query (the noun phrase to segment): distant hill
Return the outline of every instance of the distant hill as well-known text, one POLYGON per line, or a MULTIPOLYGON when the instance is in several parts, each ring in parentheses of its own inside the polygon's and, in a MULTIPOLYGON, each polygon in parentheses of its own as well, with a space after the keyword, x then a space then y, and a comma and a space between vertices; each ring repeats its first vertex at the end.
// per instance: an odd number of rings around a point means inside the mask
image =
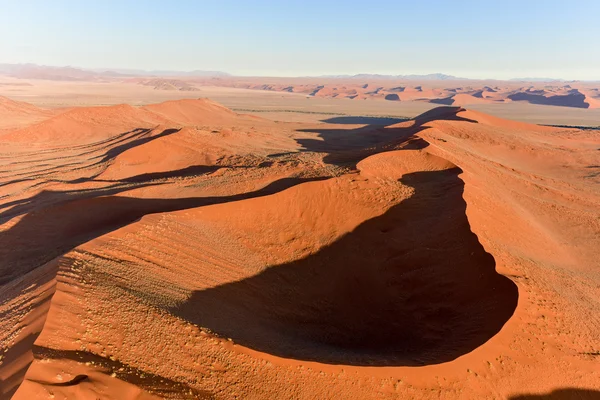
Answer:
POLYGON ((48 80, 71 81, 79 81, 98 80, 102 76, 99 74, 94 72, 68 66, 64 67, 45 66, 34 64, 0 64, 0 74, 23 79, 41 79, 48 80))
POLYGON ((191 71, 160 70, 148 70, 126 69, 106 69, 92 69, 91 71, 106 73, 112 73, 127 76, 146 76, 169 77, 224 77, 231 76, 231 74, 225 72, 219 71, 195 70, 191 71))

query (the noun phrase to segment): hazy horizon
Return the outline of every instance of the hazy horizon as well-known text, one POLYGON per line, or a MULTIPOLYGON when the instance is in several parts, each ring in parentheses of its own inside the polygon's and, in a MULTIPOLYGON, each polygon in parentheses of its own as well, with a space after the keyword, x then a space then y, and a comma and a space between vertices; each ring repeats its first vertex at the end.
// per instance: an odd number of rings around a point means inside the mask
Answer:
POLYGON ((139 73, 158 74, 155 76, 163 76, 168 77, 170 73, 186 76, 185 74, 201 73, 210 73, 221 74, 235 78, 252 78, 256 77, 261 78, 329 78, 333 79, 342 78, 354 78, 360 75, 390 77, 427 77, 435 75, 451 76, 447 80, 454 78, 457 80, 506 81, 519 81, 532 82, 536 81, 545 82, 559 81, 564 82, 599 82, 600 79, 585 79, 581 80, 573 79, 566 79, 559 77, 548 77, 538 76, 522 77, 518 76, 511 78, 474 78, 467 76, 456 76, 439 72, 423 74, 405 74, 401 73, 393 74, 383 74, 366 72, 362 72, 355 74, 344 74, 302 75, 242 75, 232 74, 227 71, 221 71, 200 69, 188 70, 170 70, 144 69, 113 67, 100 67, 88 68, 75 65, 49 65, 33 63, 0 63, 0 65, 28 65, 45 68, 70 68, 100 73, 119 73, 125 75, 135 76, 139 73))
POLYGON ((35 0, 24 3, 3 1, 3 11, 0 17, 0 34, 11 39, 0 44, 0 63, 30 63, 53 66, 70 66, 87 69, 128 69, 154 71, 222 71, 237 76, 300 77, 309 76, 370 74, 393 75, 423 75, 439 73, 473 79, 499 79, 545 78, 560 80, 600 80, 600 50, 586 45, 595 32, 595 16, 600 14, 600 2, 581 0, 567 4, 559 1, 463 1, 459 4, 436 1, 414 3, 382 1, 365 4, 354 2, 287 2, 283 4, 261 1, 250 4, 240 1, 203 2, 179 1, 166 4, 156 1, 143 3, 108 1, 96 4, 64 0, 52 3, 35 0))

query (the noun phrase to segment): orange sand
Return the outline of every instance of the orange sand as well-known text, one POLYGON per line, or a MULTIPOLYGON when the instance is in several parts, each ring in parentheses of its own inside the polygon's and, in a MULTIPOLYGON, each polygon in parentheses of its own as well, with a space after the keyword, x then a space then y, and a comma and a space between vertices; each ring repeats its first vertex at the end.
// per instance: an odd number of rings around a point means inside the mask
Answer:
MULTIPOLYGON (((504 120, 460 107, 439 107, 407 122, 384 125, 280 123, 236 113, 206 99, 167 102, 138 108, 126 105, 47 111, 12 102, 5 113, 33 116, 1 132, 0 169, 0 371, 2 398, 107 399, 399 399, 594 399, 600 397, 600 249, 598 131, 552 128, 504 120)), ((451 95, 459 104, 466 100, 494 101, 468 93, 451 95)), ((451 96, 426 87, 398 93, 451 96)))

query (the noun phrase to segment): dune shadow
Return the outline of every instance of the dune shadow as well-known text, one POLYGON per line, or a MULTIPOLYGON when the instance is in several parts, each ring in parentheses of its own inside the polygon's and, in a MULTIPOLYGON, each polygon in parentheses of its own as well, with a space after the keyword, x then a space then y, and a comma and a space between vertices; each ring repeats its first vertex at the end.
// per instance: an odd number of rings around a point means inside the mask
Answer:
MULTIPOLYGON (((71 184, 76 184, 90 182, 106 183, 111 184, 102 188, 83 190, 70 190, 56 191, 44 190, 31 197, 2 203, 0 207, 7 210, 0 213, 0 223, 4 223, 12 218, 26 213, 34 209, 71 199, 75 199, 80 200, 86 198, 114 195, 124 191, 163 184, 165 182, 156 182, 162 180, 184 178, 212 173, 224 167, 220 166, 214 166, 196 165, 176 170, 141 174, 116 180, 95 179, 87 177, 70 180, 63 180, 49 179, 44 183, 53 182, 71 184)), ((225 168, 246 168, 242 166, 229 166, 225 168)))
MULTIPOLYGON (((108 149, 103 155, 89 158, 95 160, 92 164, 88 165, 88 168, 101 165, 112 161, 126 151, 133 148, 163 137, 177 133, 181 129, 166 129, 156 135, 152 135, 153 129, 136 128, 137 129, 119 134, 106 141, 105 145, 111 144, 116 146, 108 149)), ((26 176, 8 181, 0 182, 0 187, 38 179, 40 179, 40 176, 32 177, 26 176)), ((100 172, 92 176, 76 179, 66 183, 79 183, 91 180, 99 176, 100 172)), ((78 156, 93 154, 96 151, 92 149, 82 153, 78 156)), ((72 148, 81 148, 85 146, 75 146, 72 148)), ((19 175, 26 175, 28 172, 23 172, 19 175)), ((49 159, 60 159, 61 156, 49 159)), ((43 171, 42 173, 48 173, 51 171, 43 171)), ((54 167, 51 169, 56 169, 60 167, 54 167)), ((42 150, 41 154, 45 153, 42 150)), ((96 142, 101 144, 103 142, 96 142)), ((56 150, 51 151, 56 152, 56 150)))
POLYGON ((433 99, 429 100, 429 102, 434 104, 451 105, 453 104, 455 100, 454 100, 453 96, 451 96, 449 97, 437 99, 433 99))
POLYGON ((543 394, 523 394, 510 396, 508 400, 600 400, 600 390, 572 388, 555 389, 551 392, 543 394))
POLYGON ((365 126, 352 129, 342 128, 325 128, 299 129, 298 132, 313 133, 318 134, 318 139, 308 138, 295 139, 304 151, 326 153, 323 159, 325 163, 333 165, 354 168, 359 161, 371 155, 384 151, 392 150, 408 141, 421 131, 426 128, 429 121, 461 121, 475 123, 478 121, 459 116, 459 112, 465 111, 464 107, 437 107, 424 113, 413 119, 383 118, 377 117, 369 122, 368 117, 336 117, 321 121, 340 125, 365 123, 365 126), (393 126, 404 122, 403 126, 393 126))
POLYGON ((511 94, 507 96, 510 100, 517 101, 525 101, 532 104, 545 105, 569 107, 582 108, 589 108, 590 104, 586 100, 586 96, 575 89, 569 92, 568 94, 560 95, 545 96, 540 94, 521 92, 511 94))
POLYGON ((151 130, 146 130, 148 131, 144 133, 149 135, 147 136, 143 136, 122 144, 109 149, 104 156, 98 163, 101 164, 111 160, 117 157, 117 156, 130 149, 144 144, 157 139, 171 135, 180 131, 180 129, 170 128, 172 129, 164 129, 161 133, 154 135, 150 136, 151 130))
MULTIPOLYGON (((182 178, 207 174, 215 172, 224 167, 211 165, 212 166, 199 165, 195 165, 184 168, 178 170, 159 172, 141 174, 121 179, 120 182, 137 183, 141 183, 156 180, 176 178, 182 178)), ((242 168, 240 167, 227 167, 230 168, 242 168)))
MULTIPOLYGON (((215 399, 214 395, 206 391, 197 390, 188 385, 136 368, 124 363, 84 351, 61 350, 57 350, 41 346, 33 345, 33 352, 37 360, 69 360, 81 363, 88 363, 105 370, 109 373, 113 370, 116 378, 139 387, 153 394, 168 398, 175 396, 179 399, 215 399)), ((58 381, 56 382, 31 380, 42 385, 53 386, 74 386, 81 382, 88 380, 87 375, 78 375, 68 381, 58 381)))
POLYGON ((321 122, 332 124, 355 125, 373 125, 386 126, 403 122, 411 120, 408 118, 384 117, 368 116, 340 116, 338 117, 334 117, 321 120, 321 122))
POLYGON ((471 230, 465 213, 466 204, 462 197, 464 183, 459 177, 460 168, 445 171, 419 172, 405 175, 401 182, 414 188, 416 193, 380 216, 367 221, 336 241, 304 259, 268 268, 256 276, 193 293, 187 302, 170 310, 176 315, 252 349, 282 357, 333 364, 386 366, 412 366, 434 364, 450 361, 477 348, 497 333, 512 315, 517 305, 518 294, 516 284, 495 272, 495 259, 485 251, 471 230))

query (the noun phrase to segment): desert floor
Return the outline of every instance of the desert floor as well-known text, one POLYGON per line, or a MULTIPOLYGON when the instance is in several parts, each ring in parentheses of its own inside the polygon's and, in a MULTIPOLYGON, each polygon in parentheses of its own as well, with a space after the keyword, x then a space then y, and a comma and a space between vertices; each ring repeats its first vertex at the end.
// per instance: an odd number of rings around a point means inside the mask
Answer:
MULTIPOLYGON (((425 102, 413 101, 394 102, 374 99, 356 100, 333 98, 313 97, 298 93, 258 90, 221 86, 199 86, 197 91, 156 90, 152 87, 126 82, 68 82, 37 80, 24 80, 7 77, 0 77, 0 95, 16 100, 27 102, 40 107, 53 109, 76 106, 101 106, 125 103, 137 106, 177 99, 206 97, 218 102, 235 111, 257 115, 273 120, 291 122, 316 122, 337 116, 384 116, 400 118, 411 118, 440 105, 425 102)), ((586 109, 512 102, 495 104, 466 104, 468 108, 503 118, 537 124, 583 126, 600 126, 600 108, 586 109)))

